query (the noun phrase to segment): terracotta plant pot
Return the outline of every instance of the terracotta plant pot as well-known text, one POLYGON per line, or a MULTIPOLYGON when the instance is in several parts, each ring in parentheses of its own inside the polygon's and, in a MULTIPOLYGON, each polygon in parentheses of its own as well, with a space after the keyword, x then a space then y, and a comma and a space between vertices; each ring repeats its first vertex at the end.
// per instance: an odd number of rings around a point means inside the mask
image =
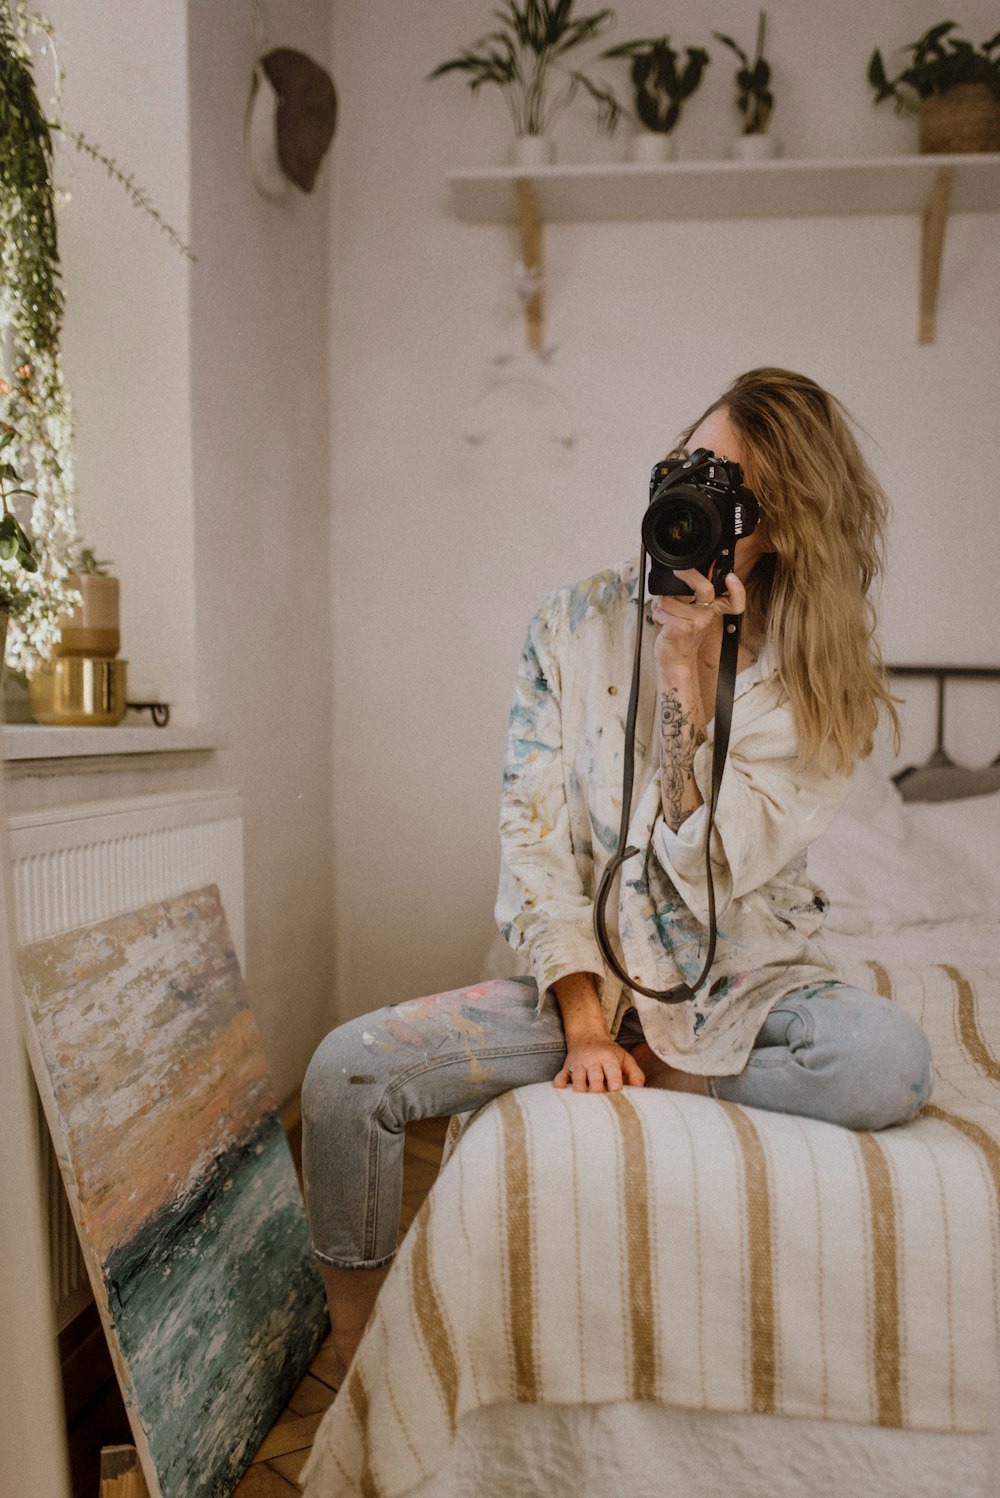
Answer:
POLYGON ((115 657, 120 648, 119 580, 115 577, 90 573, 74 574, 68 576, 66 585, 81 592, 82 604, 70 615, 60 615, 61 640, 54 648, 53 655, 57 657, 115 657))
POLYGON ((935 93, 922 100, 920 110, 920 152, 925 153, 972 153, 1000 151, 1000 101, 985 82, 960 83, 944 93, 935 93))

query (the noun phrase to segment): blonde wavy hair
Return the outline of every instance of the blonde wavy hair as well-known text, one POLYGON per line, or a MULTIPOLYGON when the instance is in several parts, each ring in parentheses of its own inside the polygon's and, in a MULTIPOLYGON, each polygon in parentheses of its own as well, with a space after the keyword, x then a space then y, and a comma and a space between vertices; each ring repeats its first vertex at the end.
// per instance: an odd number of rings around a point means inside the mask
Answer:
POLYGON ((767 554, 759 559, 748 581, 744 636, 749 649, 768 648, 795 716, 801 758, 824 771, 850 773, 858 759, 870 754, 880 710, 889 715, 898 753, 899 725, 875 633, 878 620, 869 592, 882 571, 889 501, 862 455, 853 432, 853 419, 840 401, 809 378, 781 368, 761 367, 742 374, 682 435, 678 446, 686 446, 697 425, 721 408, 741 439, 743 477, 760 502, 767 554))

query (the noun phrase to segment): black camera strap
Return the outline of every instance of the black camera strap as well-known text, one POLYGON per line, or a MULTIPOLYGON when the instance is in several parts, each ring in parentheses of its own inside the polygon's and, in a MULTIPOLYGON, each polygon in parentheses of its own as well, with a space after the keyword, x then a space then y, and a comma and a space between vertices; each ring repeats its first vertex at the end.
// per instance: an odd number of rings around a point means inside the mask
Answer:
POLYGON ((640 853, 640 849, 626 846, 631 810, 634 773, 634 739, 640 687, 641 648, 644 619, 646 564, 646 553, 643 547, 640 559, 637 629, 630 697, 625 730, 626 739, 622 799, 622 813, 617 850, 603 871, 594 906, 594 928, 599 947, 608 966, 628 988, 665 1003, 682 1003, 692 998, 708 977, 715 955, 717 932, 714 884, 711 863, 711 838, 730 737, 742 615, 725 616, 716 693, 712 780, 705 839, 705 850, 709 919, 709 944, 703 970, 691 986, 684 982, 662 992, 645 987, 623 969, 611 945, 607 930, 605 910, 614 876, 624 861, 640 853))

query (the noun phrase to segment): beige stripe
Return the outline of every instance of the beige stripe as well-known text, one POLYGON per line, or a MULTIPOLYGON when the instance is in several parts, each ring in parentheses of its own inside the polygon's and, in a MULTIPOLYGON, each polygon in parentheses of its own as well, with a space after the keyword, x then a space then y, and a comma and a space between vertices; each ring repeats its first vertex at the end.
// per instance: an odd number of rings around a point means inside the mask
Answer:
POLYGON ((524 1120, 513 1094, 509 1092, 501 1096, 497 1104, 502 1126, 502 1150, 506 1211, 508 1291, 508 1316, 515 1375, 514 1399, 518 1402, 535 1402, 539 1397, 535 1319, 535 1292, 533 1270, 534 1240, 530 1169, 524 1120))
POLYGON ((626 1092, 607 1094, 621 1136, 622 1152, 622 1221, 626 1245, 625 1278, 628 1289, 631 1356, 629 1398, 649 1401, 655 1397, 658 1371, 658 1357, 652 1264, 651 1199, 646 1141, 640 1118, 626 1092))
POLYGON ((1000 1143, 978 1124, 948 1111, 930 1102, 922 1110, 921 1117, 935 1117, 961 1132, 982 1151, 991 1177, 996 1195, 997 1215, 1000 1220, 1000 1143))
MULTIPOLYGON (((934 1117, 960 1132, 979 1149, 994 1190, 996 1207, 996 1227, 1000 1230, 1000 1143, 979 1125, 946 1110, 935 1104, 928 1104, 923 1108, 921 1116, 934 1117)), ((1000 1311, 1000 1307, 995 1305, 995 1317, 1000 1311)), ((996 1243, 994 1237, 994 1258, 996 1254, 996 1243)))
MULTIPOLYGON (((444 1405, 451 1432, 455 1433, 458 1386, 457 1361, 437 1286, 430 1265, 429 1242, 430 1213, 421 1210, 410 1229, 415 1239, 411 1257, 412 1277, 412 1297, 420 1330, 444 1405)), ((429 1197, 424 1205, 429 1206, 429 1197)))
POLYGON ((866 964, 871 970, 875 978, 877 995, 890 1000, 894 998, 892 981, 887 969, 881 964, 874 960, 867 960, 866 964))
POLYGON ((888 1161, 884 1152, 872 1134, 859 1132, 856 1136, 866 1177, 870 1205, 874 1311, 872 1356, 877 1408, 876 1423, 881 1426, 900 1426, 903 1422, 901 1384, 900 1296, 897 1257, 897 1231, 896 1210, 888 1161))
POLYGON ((1000 1065, 989 1049, 980 1030, 976 1010, 976 999, 975 990, 971 982, 955 968, 946 964, 940 964, 941 968, 949 978, 956 989, 959 1032, 964 1049, 977 1068, 993 1081, 1000 1081, 1000 1065))
POLYGON ((746 1111, 737 1105, 722 1104, 737 1136, 743 1159, 749 1252, 749 1292, 751 1408, 754 1413, 773 1413, 776 1407, 777 1347, 775 1301, 775 1271, 772 1235, 770 1188, 766 1157, 758 1131, 746 1111))
POLYGON ((370 1404, 369 1395, 360 1370, 355 1362, 351 1368, 345 1385, 351 1410, 360 1431, 362 1444, 362 1463, 358 1481, 361 1498, 381 1498, 381 1491, 376 1482, 372 1471, 369 1432, 369 1416, 370 1404))

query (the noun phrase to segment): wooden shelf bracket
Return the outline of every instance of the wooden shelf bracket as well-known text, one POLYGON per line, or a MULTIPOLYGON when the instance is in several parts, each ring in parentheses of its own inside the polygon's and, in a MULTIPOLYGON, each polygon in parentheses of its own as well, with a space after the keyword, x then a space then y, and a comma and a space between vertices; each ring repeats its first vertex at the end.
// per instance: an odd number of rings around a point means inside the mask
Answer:
POLYGON ((544 345, 544 325, 542 291, 543 265, 542 224, 534 189, 531 181, 519 178, 515 183, 520 227, 521 253, 521 272, 519 280, 525 316, 527 345, 534 351, 541 352, 544 345))
POLYGON ((921 344, 933 343, 936 335, 936 313, 943 246, 955 174, 955 167, 948 166, 937 169, 929 198, 922 217, 919 324, 917 341, 921 344))

